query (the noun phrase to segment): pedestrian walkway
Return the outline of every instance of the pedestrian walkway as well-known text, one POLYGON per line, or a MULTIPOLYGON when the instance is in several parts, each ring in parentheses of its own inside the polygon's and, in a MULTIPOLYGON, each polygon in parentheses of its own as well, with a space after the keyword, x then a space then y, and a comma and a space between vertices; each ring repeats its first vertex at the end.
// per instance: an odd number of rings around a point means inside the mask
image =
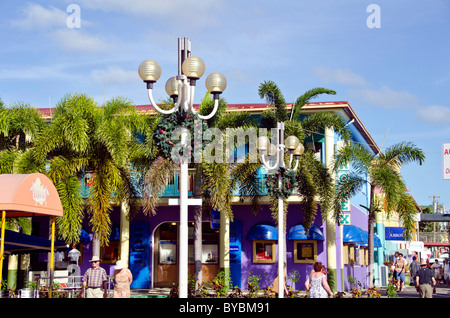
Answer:
MULTIPOLYGON (((153 289, 139 289, 131 290, 131 298, 168 298, 170 293, 170 288, 155 288, 153 289)), ((403 292, 397 292, 397 298, 420 298, 419 294, 414 286, 405 286, 403 292)), ((444 285, 440 285, 436 287, 436 293, 433 294, 433 298, 450 298, 450 288, 444 285)), ((381 295, 381 298, 388 298, 387 294, 386 287, 380 287, 378 289, 381 295)), ((351 292, 346 292, 346 298, 351 298, 351 292)), ((361 298, 366 298, 363 289, 363 297, 361 298)))
MULTIPOLYGON (((413 286, 405 286, 403 292, 397 292, 398 298, 420 298, 419 294, 415 287, 413 286)), ((433 293, 433 298, 450 298, 450 289, 446 286, 442 285, 438 285, 436 288, 436 293, 433 293)), ((382 287, 380 288, 379 288, 381 295, 382 298, 387 298, 387 296, 386 287, 382 287)))

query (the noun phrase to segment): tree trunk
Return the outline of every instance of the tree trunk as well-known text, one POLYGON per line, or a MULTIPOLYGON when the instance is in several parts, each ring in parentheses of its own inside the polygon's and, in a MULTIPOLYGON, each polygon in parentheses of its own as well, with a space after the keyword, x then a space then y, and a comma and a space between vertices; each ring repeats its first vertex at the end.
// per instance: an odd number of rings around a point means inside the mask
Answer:
POLYGON ((202 207, 200 206, 195 209, 194 216, 194 251, 195 273, 195 290, 198 290, 202 282, 202 224, 202 207))
POLYGON ((374 204, 373 206, 374 200, 375 190, 373 185, 371 185, 370 196, 370 207, 368 215, 368 240, 369 256, 368 254, 369 271, 368 275, 369 281, 369 286, 370 288, 374 287, 374 227, 375 219, 374 204))

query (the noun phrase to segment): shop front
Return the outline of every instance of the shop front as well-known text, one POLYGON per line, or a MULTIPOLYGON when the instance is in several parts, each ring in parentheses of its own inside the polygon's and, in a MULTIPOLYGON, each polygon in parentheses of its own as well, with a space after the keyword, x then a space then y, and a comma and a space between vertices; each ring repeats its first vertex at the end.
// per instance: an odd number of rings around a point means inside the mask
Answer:
MULTIPOLYGON (((178 264, 179 247, 178 242, 179 226, 179 222, 163 222, 156 227, 153 236, 154 245, 153 254, 153 275, 154 287, 171 287, 174 283, 178 284, 178 264)), ((202 222, 202 251, 201 255, 202 269, 203 281, 211 281, 219 273, 219 230, 211 228, 210 222, 202 222)), ((194 225, 191 221, 188 228, 189 238, 189 249, 188 253, 189 265, 189 269, 188 273, 193 277, 195 269, 194 246, 194 237, 193 235, 194 225)))

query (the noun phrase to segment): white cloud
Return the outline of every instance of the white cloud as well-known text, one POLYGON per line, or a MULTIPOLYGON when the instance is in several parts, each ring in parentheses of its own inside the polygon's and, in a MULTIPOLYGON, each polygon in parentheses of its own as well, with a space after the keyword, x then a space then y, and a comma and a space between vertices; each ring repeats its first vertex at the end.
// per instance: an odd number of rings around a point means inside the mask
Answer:
POLYGON ((450 107, 448 107, 440 105, 428 105, 430 106, 420 107, 417 110, 417 117, 421 120, 428 123, 433 124, 450 124, 450 107))
POLYGON ((106 52, 112 49, 114 46, 112 41, 108 41, 102 38, 95 36, 90 35, 82 29, 61 29, 55 31, 50 34, 50 36, 55 42, 58 45, 62 48, 67 51, 75 52, 92 53, 99 53, 106 52))
POLYGON ((32 30, 36 28, 41 29, 48 29, 56 27, 66 27, 66 22, 67 16, 66 12, 54 7, 45 8, 37 4, 29 3, 21 10, 23 16, 22 18, 11 21, 12 25, 19 28, 28 30, 32 30))
POLYGON ((99 83, 114 83, 122 83, 135 81, 140 79, 139 78, 136 70, 130 71, 125 70, 119 67, 113 66, 106 69, 96 69, 91 72, 91 76, 94 82, 99 83))
POLYGON ((63 67, 59 65, 43 66, 17 65, 14 67, 5 67, 1 68, 0 73, 0 80, 33 80, 56 79, 65 79, 74 77, 70 73, 66 72, 63 67))
POLYGON ((355 86, 362 87, 370 85, 363 77, 347 69, 331 69, 323 67, 319 67, 313 70, 314 75, 323 81, 327 83, 343 84, 344 85, 355 86))
MULTIPOLYGON (((422 122, 435 125, 444 124, 450 124, 450 107, 439 105, 434 105, 422 106, 415 95, 407 91, 403 91, 395 90, 385 85, 379 88, 375 88, 361 76, 347 69, 332 69, 320 67, 313 70, 314 75, 325 82, 345 85, 349 86, 348 93, 350 101, 355 101, 359 103, 391 110, 397 109, 407 111, 416 114, 417 118, 422 122)), ((447 80, 447 77, 442 79, 442 81, 447 80)))
POLYGON ((129 1, 117 0, 79 0, 78 3, 81 8, 101 10, 106 12, 113 11, 130 14, 141 17, 158 17, 170 20, 171 24, 182 24, 186 27, 194 26, 210 26, 219 22, 215 14, 210 12, 215 12, 224 8, 222 3, 227 4, 220 0, 192 0, 188 1, 182 0, 171 0, 167 1, 155 0, 133 0, 131 5, 129 1))
POLYGON ((382 86, 381 88, 377 89, 373 89, 369 88, 365 89, 350 89, 349 92, 350 96, 355 99, 375 106, 387 109, 397 109, 416 108, 419 104, 417 97, 410 93, 406 91, 397 91, 390 88, 386 86, 382 86))

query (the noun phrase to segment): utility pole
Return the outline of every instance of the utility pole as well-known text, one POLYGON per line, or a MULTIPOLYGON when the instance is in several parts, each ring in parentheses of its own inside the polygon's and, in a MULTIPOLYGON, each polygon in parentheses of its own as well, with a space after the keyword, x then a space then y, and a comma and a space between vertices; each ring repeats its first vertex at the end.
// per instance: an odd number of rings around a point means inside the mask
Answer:
MULTIPOLYGON (((433 213, 436 214, 437 210, 437 198, 441 198, 438 196, 429 196, 429 198, 433 198, 433 213)), ((436 222, 433 222, 433 242, 436 243, 436 222)))

